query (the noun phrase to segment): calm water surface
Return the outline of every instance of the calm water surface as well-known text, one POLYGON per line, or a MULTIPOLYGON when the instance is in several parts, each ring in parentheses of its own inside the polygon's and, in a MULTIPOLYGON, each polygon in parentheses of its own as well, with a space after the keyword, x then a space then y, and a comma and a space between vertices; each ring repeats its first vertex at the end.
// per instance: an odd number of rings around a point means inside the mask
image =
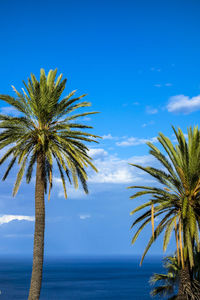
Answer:
MULTIPOLYGON (((148 300, 152 299, 149 294, 150 288, 148 281, 153 272, 163 272, 161 259, 150 258, 145 261, 142 267, 139 267, 139 258, 95 258, 91 259, 85 258, 68 258, 66 259, 46 259, 44 265, 44 272, 41 296, 41 300, 51 299, 84 300, 114 299, 127 300, 133 299, 138 300, 148 300)), ((0 258, 0 300, 21 299, 19 300, 27 299, 30 280, 32 263, 31 259, 17 259, 0 258)))

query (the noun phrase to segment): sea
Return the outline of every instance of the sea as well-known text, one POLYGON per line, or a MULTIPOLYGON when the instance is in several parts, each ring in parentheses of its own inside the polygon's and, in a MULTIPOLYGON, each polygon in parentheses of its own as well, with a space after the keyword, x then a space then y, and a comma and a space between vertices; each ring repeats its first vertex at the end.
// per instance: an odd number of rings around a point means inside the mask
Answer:
MULTIPOLYGON (((150 295, 151 287, 149 283, 150 276, 155 272, 159 273, 163 271, 161 258, 152 257, 146 259, 141 267, 139 265, 139 257, 69 257, 65 258, 45 258, 44 265, 43 280, 40 300, 50 299, 55 300, 105 300, 149 300, 153 298, 150 295)), ((0 300, 21 299, 19 300, 27 299, 30 282, 32 263, 31 258, 0 258, 0 300)))

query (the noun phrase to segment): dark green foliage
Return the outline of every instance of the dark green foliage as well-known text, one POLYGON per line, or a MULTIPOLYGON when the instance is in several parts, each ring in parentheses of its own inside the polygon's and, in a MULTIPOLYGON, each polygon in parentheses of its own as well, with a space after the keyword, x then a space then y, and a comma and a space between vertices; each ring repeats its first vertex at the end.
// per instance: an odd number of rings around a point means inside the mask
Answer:
POLYGON ((163 259, 163 265, 166 270, 166 274, 159 274, 155 273, 150 279, 150 283, 157 286, 152 289, 151 294, 152 296, 156 296, 158 295, 161 297, 171 296, 170 299, 174 299, 175 295, 173 296, 171 295, 176 293, 177 291, 178 286, 179 278, 180 265, 178 265, 178 260, 176 256, 169 256, 163 259))
MULTIPOLYGON (((153 296, 160 296, 161 298, 166 297, 171 297, 166 299, 170 300, 175 299, 176 300, 179 283, 180 278, 179 278, 181 270, 181 267, 177 258, 177 254, 176 252, 174 256, 168 256, 163 259, 163 265, 166 271, 166 273, 165 274, 161 274, 155 273, 150 279, 150 284, 156 286, 152 289, 151 294, 153 296)), ((198 291, 200 284, 200 252, 197 251, 197 247, 195 247, 194 250, 194 267, 192 271, 190 271, 190 275, 192 278, 192 285, 193 289, 197 288, 198 291)))

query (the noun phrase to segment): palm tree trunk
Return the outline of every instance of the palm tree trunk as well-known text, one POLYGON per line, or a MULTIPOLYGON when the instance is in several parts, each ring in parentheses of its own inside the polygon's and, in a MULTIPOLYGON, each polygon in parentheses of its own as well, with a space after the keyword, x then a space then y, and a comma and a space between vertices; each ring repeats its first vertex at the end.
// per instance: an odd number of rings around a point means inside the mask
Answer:
POLYGON ((189 269, 189 265, 187 263, 186 266, 182 269, 180 270, 179 275, 179 289, 178 293, 177 300, 188 300, 187 294, 186 291, 186 287, 187 285, 187 289, 191 290, 191 281, 189 269))
POLYGON ((33 259, 32 274, 28 300, 38 300, 40 296, 40 292, 42 280, 43 263, 44 243, 45 218, 45 205, 44 198, 45 186, 43 172, 43 160, 40 154, 37 159, 36 181, 35 190, 35 225, 34 242, 33 259))
POLYGON ((200 299, 199 295, 200 296, 198 288, 195 287, 189 265, 189 261, 187 261, 184 268, 180 270, 179 277, 179 288, 178 295, 176 299, 179 300, 187 300, 191 299, 192 300, 196 300, 200 299))

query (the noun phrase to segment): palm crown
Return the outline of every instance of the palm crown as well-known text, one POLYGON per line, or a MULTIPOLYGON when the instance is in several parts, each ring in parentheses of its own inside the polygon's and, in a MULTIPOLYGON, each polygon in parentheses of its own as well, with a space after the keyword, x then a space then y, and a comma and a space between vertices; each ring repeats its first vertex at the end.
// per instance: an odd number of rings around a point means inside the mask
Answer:
POLYGON ((148 223, 152 223, 152 235, 143 254, 141 262, 142 262, 148 250, 156 238, 165 230, 163 246, 163 249, 166 250, 171 234, 174 228, 176 241, 178 262, 181 260, 183 269, 185 262, 189 260, 191 269, 194 264, 193 253, 194 245, 199 246, 199 236, 200 214, 200 135, 198 127, 188 129, 188 143, 180 128, 178 131, 173 128, 177 141, 177 146, 173 145, 169 138, 160 133, 158 140, 168 155, 163 155, 159 149, 155 145, 148 143, 150 149, 150 153, 161 164, 162 168, 160 169, 153 167, 144 167, 137 165, 133 165, 154 177, 160 185, 158 187, 140 186, 133 186, 129 188, 142 189, 131 197, 133 199, 149 193, 151 198, 146 202, 133 210, 131 214, 133 214, 149 207, 146 211, 133 222, 132 227, 134 227, 138 224, 142 223, 137 230, 133 238, 132 243, 134 243, 142 230, 148 223), (154 217, 163 216, 158 225, 154 231, 154 217))
POLYGON ((16 94, 16 98, 6 95, 0 95, 0 99, 13 106, 19 113, 19 117, 0 115, 0 126, 3 130, 0 134, 0 149, 10 145, 9 149, 0 160, 1 165, 7 158, 12 157, 2 180, 5 180, 9 172, 16 162, 20 165, 13 191, 14 196, 17 192, 19 187, 25 171, 26 171, 26 181, 30 182, 34 166, 39 156, 42 161, 43 171, 43 176, 45 184, 45 190, 47 193, 47 186, 49 182, 49 198, 53 181, 52 170, 53 160, 56 161, 57 165, 63 185, 65 197, 67 197, 65 182, 66 177, 71 184, 73 182, 77 189, 79 179, 86 193, 88 192, 86 181, 87 175, 84 168, 90 166, 97 171, 88 155, 88 148, 83 143, 83 141, 90 142, 96 142, 97 136, 81 131, 84 129, 93 128, 84 124, 76 123, 76 119, 96 112, 77 113, 73 114, 77 109, 90 106, 90 102, 79 102, 85 95, 75 98, 71 98, 75 94, 75 90, 65 97, 61 99, 62 92, 64 91, 66 83, 66 79, 62 80, 62 74, 56 79, 57 70, 50 70, 47 77, 41 68, 40 78, 39 82, 32 73, 27 85, 24 81, 25 90, 19 92, 13 87, 16 94))

